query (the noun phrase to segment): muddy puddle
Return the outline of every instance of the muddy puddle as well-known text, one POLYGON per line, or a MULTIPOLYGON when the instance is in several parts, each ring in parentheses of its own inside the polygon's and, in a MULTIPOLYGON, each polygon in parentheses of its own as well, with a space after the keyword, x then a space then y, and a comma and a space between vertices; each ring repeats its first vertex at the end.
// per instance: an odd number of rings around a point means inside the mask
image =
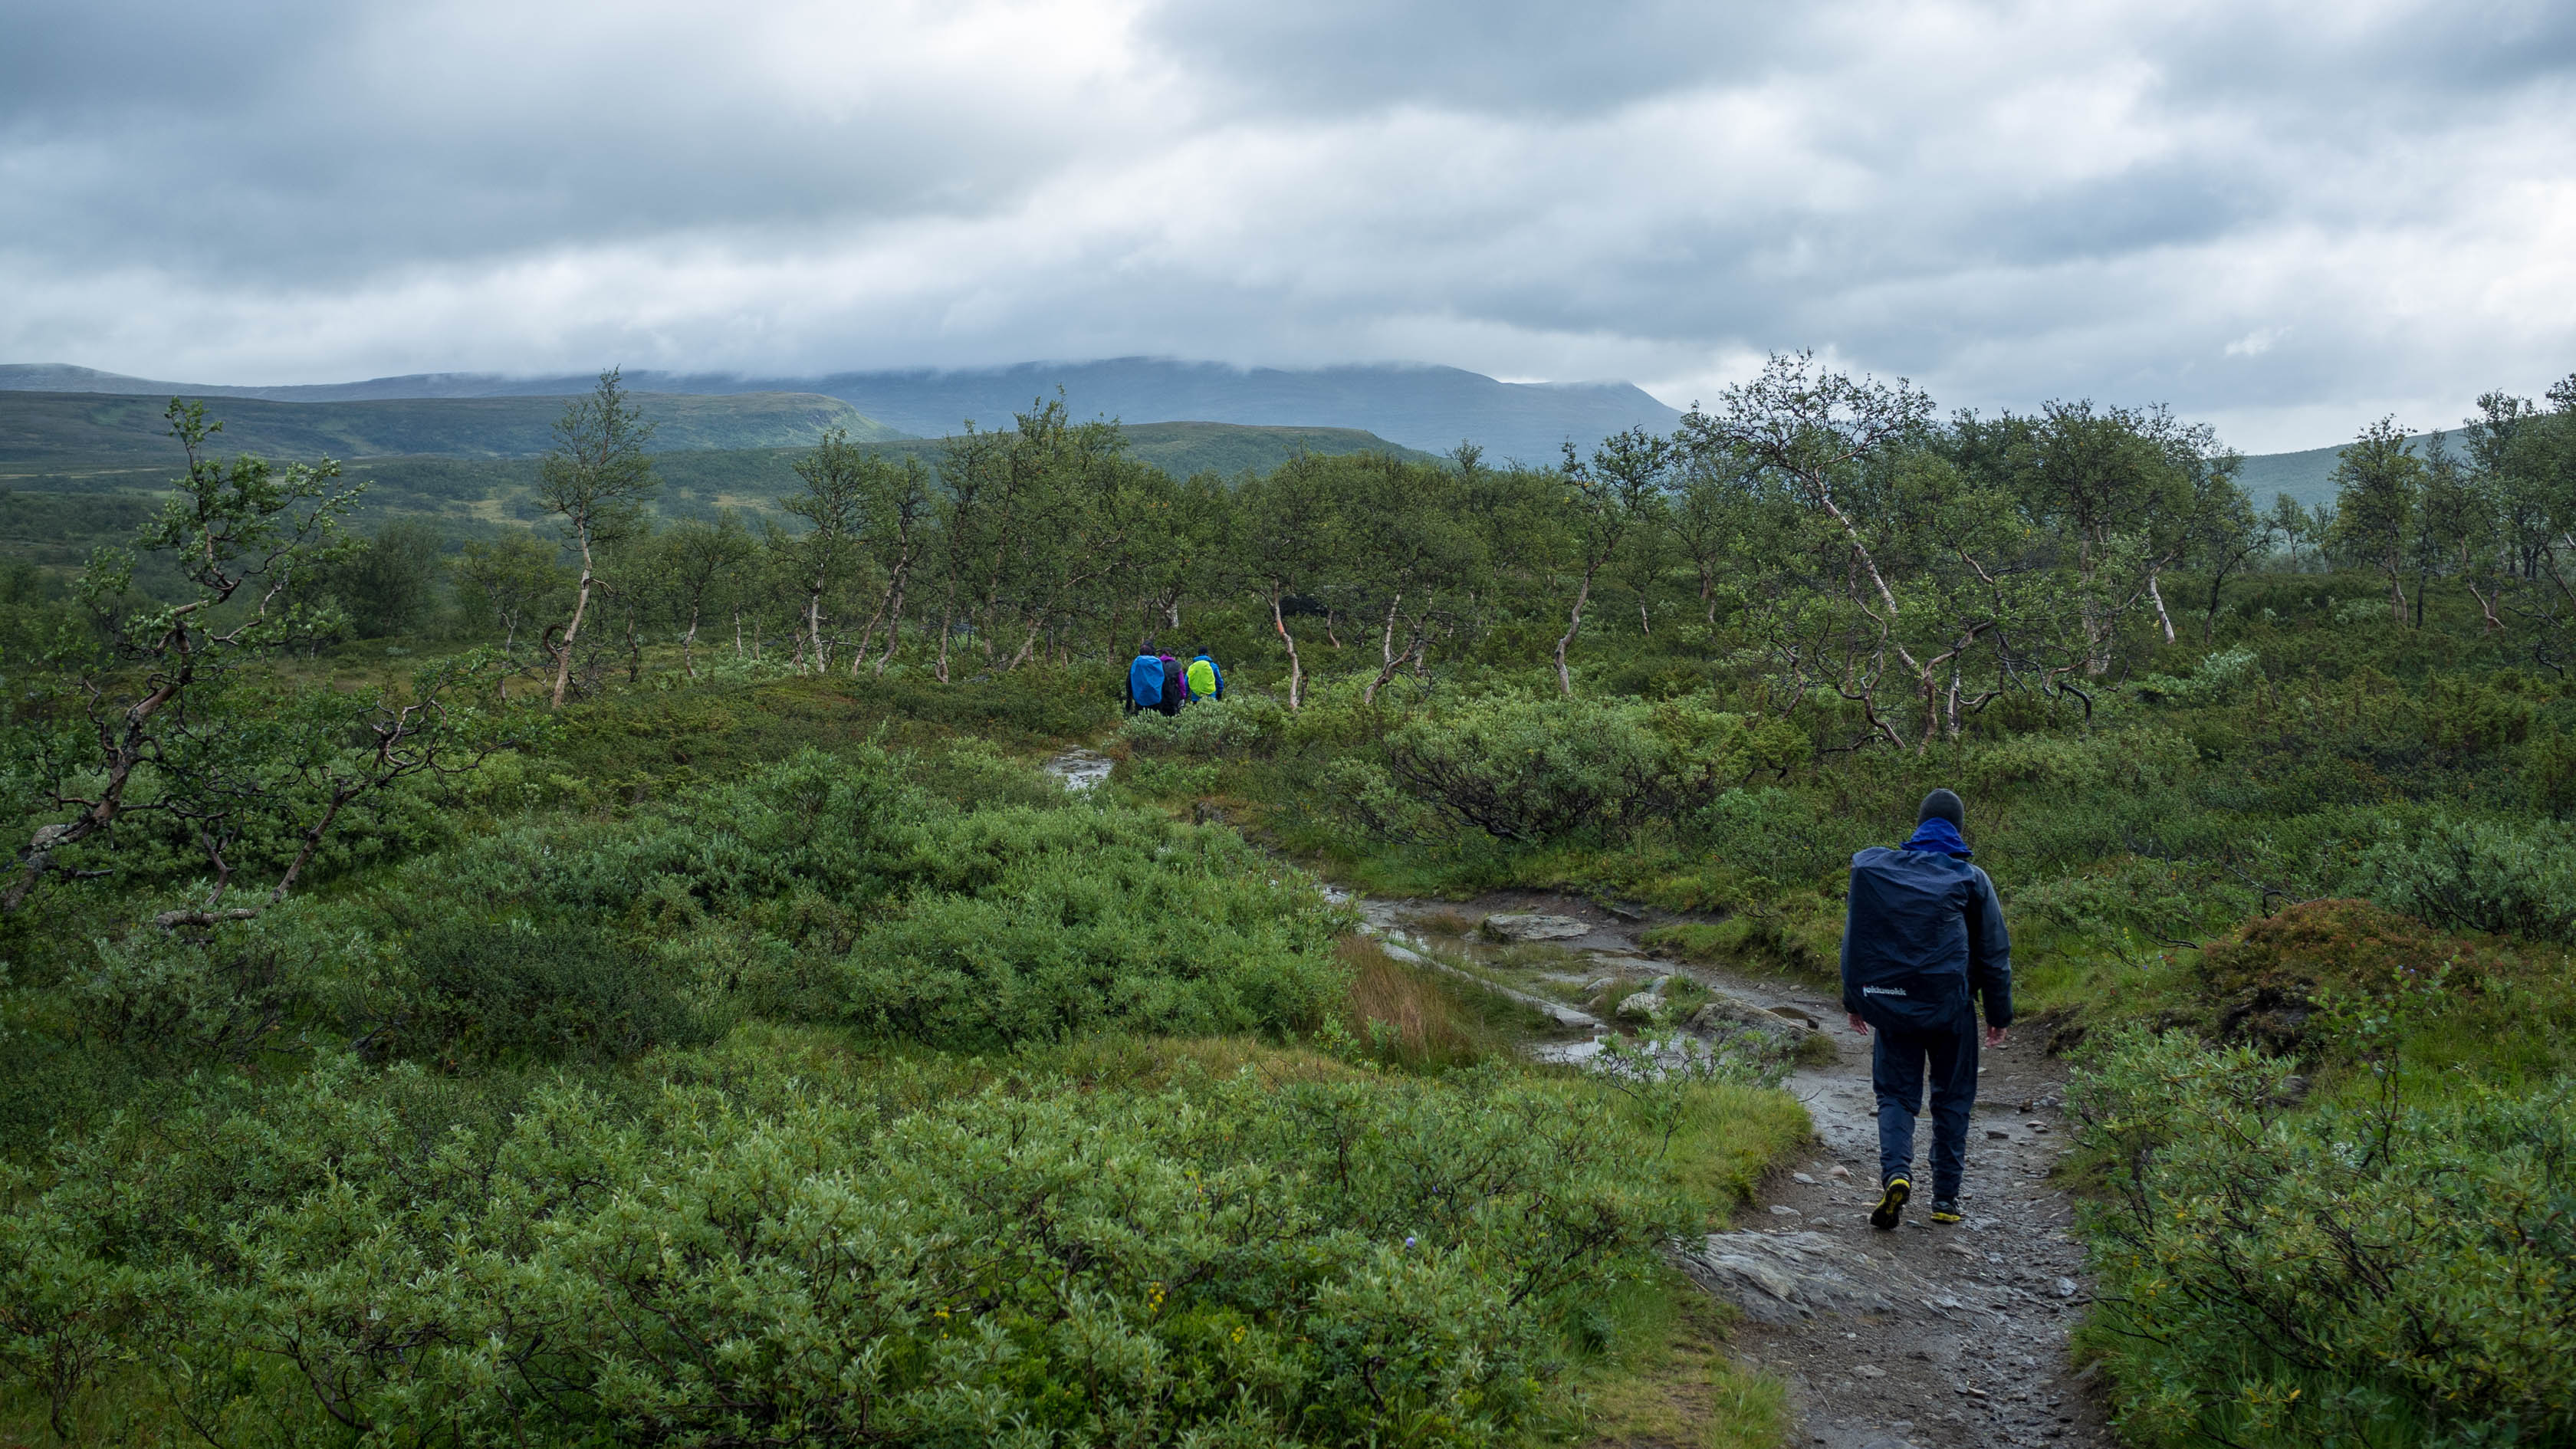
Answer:
POLYGON ((1105 781, 1114 767, 1114 760, 1091 751, 1077 749, 1060 754, 1043 762, 1040 768, 1046 773, 1060 779, 1068 791, 1079 793, 1089 791, 1105 781))

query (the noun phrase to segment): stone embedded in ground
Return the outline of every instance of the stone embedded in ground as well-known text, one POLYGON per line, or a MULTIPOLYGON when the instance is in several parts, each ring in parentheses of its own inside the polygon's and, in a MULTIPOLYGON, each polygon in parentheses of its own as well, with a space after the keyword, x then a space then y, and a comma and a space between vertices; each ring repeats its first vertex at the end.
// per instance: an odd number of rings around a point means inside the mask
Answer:
POLYGON ((1859 1365, 1854 1367, 1854 1372, 1860 1377, 1870 1379, 1878 1379, 1886 1377, 1886 1370, 1870 1365, 1859 1365))
POLYGON ((1572 939, 1590 934, 1592 928, 1582 921, 1567 916, 1535 913, 1502 913, 1487 916, 1479 927, 1488 937, 1511 942, 1531 942, 1572 939))
POLYGON ((1819 1232, 1737 1232, 1708 1235, 1694 1244, 1673 1249, 1676 1264, 1705 1289, 1740 1306, 1749 1319, 1768 1324, 1793 1324, 1819 1316, 1911 1311, 1931 1298, 1935 1289, 1895 1261, 1855 1252, 1846 1244, 1819 1232))

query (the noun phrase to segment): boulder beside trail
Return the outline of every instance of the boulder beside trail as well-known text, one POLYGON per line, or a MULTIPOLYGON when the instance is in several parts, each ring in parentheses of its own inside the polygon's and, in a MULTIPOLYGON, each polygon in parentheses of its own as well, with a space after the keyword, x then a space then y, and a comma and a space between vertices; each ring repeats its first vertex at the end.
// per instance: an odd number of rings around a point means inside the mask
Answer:
POLYGON ((1660 1022, 1667 1013, 1670 1004, 1658 991, 1644 990, 1630 994, 1620 1001, 1616 1015, 1625 1018, 1660 1022))
POLYGON ((1490 938, 1507 942, 1531 942, 1574 939, 1589 934, 1592 928, 1584 922, 1567 916, 1536 913, 1501 913, 1487 916, 1479 929, 1490 938))

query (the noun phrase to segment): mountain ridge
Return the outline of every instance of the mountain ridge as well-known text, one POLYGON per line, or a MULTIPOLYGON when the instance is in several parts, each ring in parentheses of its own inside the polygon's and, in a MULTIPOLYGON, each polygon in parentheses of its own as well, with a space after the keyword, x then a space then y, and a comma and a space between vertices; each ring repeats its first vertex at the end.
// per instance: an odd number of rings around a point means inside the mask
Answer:
MULTIPOLYGON (((1193 422, 1357 429, 1407 448, 1440 453, 1472 440, 1495 458, 1549 464, 1568 440, 1581 448, 1635 423, 1669 430, 1681 414, 1630 383, 1509 383, 1467 370, 1429 364, 1353 364, 1312 369, 1239 368, 1229 364, 1129 356, 1081 363, 1031 362, 984 368, 844 371, 805 378, 641 370, 624 374, 627 387, 640 394, 720 396, 759 392, 813 394, 839 399, 887 427, 915 436, 953 435, 969 420, 992 427, 1061 391, 1076 417, 1110 416, 1129 423, 1193 422)), ((87 392, 318 403, 432 398, 559 397, 589 390, 589 375, 513 377, 472 373, 427 373, 332 384, 200 385, 143 379, 64 364, 0 364, 0 391, 87 392)))
MULTIPOLYGON (((1634 422, 1669 430, 1681 413, 1627 383, 1508 383, 1466 370, 1426 364, 1358 364, 1312 369, 1247 368, 1144 357, 1083 363, 1024 363, 990 368, 848 371, 801 379, 645 370, 626 374, 626 384, 642 398, 800 396, 841 401, 877 427, 870 439, 946 437, 971 418, 981 427, 1008 426, 1012 416, 1062 389, 1075 417, 1113 416, 1128 424, 1197 424, 1360 432, 1409 451, 1443 453, 1472 440, 1494 458, 1552 464, 1564 440, 1582 447, 1634 422)), ((486 399, 559 399, 588 391, 595 379, 587 375, 513 377, 483 373, 422 373, 329 384, 205 385, 149 380, 66 364, 0 364, 0 394, 32 391, 319 404, 486 399)), ((2332 474, 2345 443, 2248 456, 2241 481, 2261 509, 2283 492, 2310 506, 2333 497, 2332 474)))

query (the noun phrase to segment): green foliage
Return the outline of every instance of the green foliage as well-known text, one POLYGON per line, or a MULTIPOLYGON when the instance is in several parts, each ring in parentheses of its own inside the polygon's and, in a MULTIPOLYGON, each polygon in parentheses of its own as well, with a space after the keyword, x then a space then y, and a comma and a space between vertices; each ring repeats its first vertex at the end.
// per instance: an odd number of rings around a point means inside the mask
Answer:
POLYGON ((680 958, 735 962, 732 988, 763 1012, 844 1020, 873 1035, 963 1046, 1114 1030, 1190 1032, 1307 1030, 1320 1022, 1343 985, 1326 945, 1340 918, 1230 833, 1180 828, 1142 812, 1077 804, 1029 783, 997 791, 998 764, 953 750, 916 772, 910 762, 864 748, 845 758, 807 752, 604 828, 566 823, 512 829, 405 868, 407 908, 436 919, 458 909, 523 920, 538 939, 597 929, 670 942, 680 958), (915 788, 914 775, 945 781, 971 801, 965 807, 915 788))
POLYGON ((383 1040, 391 1049, 444 1062, 481 1057, 547 1060, 617 1060, 665 1044, 687 1045, 708 1039, 711 1013, 698 1008, 665 963, 637 953, 601 931, 557 928, 540 933, 521 922, 495 925, 456 923, 423 931, 404 944, 410 998, 390 1014, 383 1040))
POLYGON ((243 1063, 268 1047, 314 1006, 314 938, 300 928, 300 910, 283 909, 246 921, 226 921, 197 932, 146 930, 94 944, 94 958, 68 982, 70 1011, 80 1033, 152 1066, 181 1071, 214 1063, 243 1063))
POLYGON ((842 962, 833 989, 840 1013, 867 1031, 948 1045, 1063 1036, 1115 1029, 1191 1033, 1302 1030, 1318 1025, 1342 992, 1343 978, 1324 948, 1337 921, 1303 903, 1311 895, 1256 879, 1265 864, 1229 833, 1198 831, 1177 839, 1170 827, 1102 812, 993 810, 925 832, 911 857, 943 894, 911 905, 897 918, 863 932, 842 962))
POLYGON ((2380 1064, 2378 1091, 2297 1114, 2288 1065, 2244 1049, 2210 1051, 2179 1035, 2127 1034, 2112 1039, 2092 1060, 2073 1097, 2087 1148, 2113 1167, 2114 1196, 2085 1213, 2106 1287, 2094 1338, 2117 1369, 2124 1430, 2146 1444, 2331 1445, 2487 1445, 2558 1443, 2576 1429, 2576 1401, 2562 1367, 2576 1347, 2576 1285, 2564 1268, 2576 1248, 2576 1193, 2565 1167, 2576 1146, 2576 1105, 2563 1082, 2521 1093, 2458 1082, 2406 1088, 2391 1061, 2380 1064))
POLYGON ((1657 819, 1670 820, 1700 809, 1755 770, 1804 754, 1804 740, 1763 721, 1713 709, 1703 698, 1656 703, 1515 697, 1497 695, 1411 716, 1386 731, 1378 760, 1338 778, 1345 809, 1371 828, 1390 833, 1428 833, 1473 828, 1501 839, 1531 844, 1568 836, 1620 838, 1657 819))
POLYGON ((2445 678, 2432 681, 2425 707, 2425 740, 2435 748, 2464 755, 2493 753, 2527 740, 2538 710, 2533 702, 2519 693, 2482 680, 2445 678))
POLYGON ((2025 784, 2055 791, 2104 792, 2131 795, 2168 789, 2186 777, 2198 760, 2198 752, 2188 739, 2172 731, 2149 726, 2121 732, 2073 736, 2034 733, 2018 735, 1974 750, 1968 757, 1967 776, 1971 784, 1989 789, 2025 784))
POLYGON ((1128 1442, 1491 1444, 1539 1408, 1577 1283, 1646 1270, 1653 1245, 1691 1220, 1684 1198, 1635 1166, 1636 1139, 1600 1093, 1496 1078, 1185 1078, 1164 1089, 1081 1092, 1042 1077, 963 1093, 924 1078, 855 1100, 747 1058, 710 1058, 630 1108, 574 1087, 538 1088, 509 1113, 404 1070, 378 1077, 336 1060, 300 1084, 219 1090, 165 1119, 129 1119, 64 1154, 0 1222, 0 1314, 8 1359, 68 1401, 120 1364, 156 1362, 173 1410, 230 1435, 308 1443, 345 1434, 566 1442, 617 1433, 683 1445, 880 1435, 911 1443, 1049 1442, 1117 1435, 1128 1442))
POLYGON ((2156 701, 2189 704, 2221 704, 2233 701, 2251 683, 2261 678, 2261 657, 2255 649, 2240 645, 2207 655, 2197 662, 2187 679, 2151 673, 2138 679, 2136 687, 2143 696, 2156 701))
POLYGON ((1167 751, 1194 758, 1244 757, 1267 753, 1287 731, 1291 717, 1278 701, 1267 696, 1230 691, 1226 700, 1196 703, 1169 717, 1148 709, 1127 718, 1120 732, 1136 749, 1167 751))
POLYGON ((320 572, 312 586, 315 592, 333 598, 347 615, 351 632, 358 639, 378 639, 406 633, 421 625, 433 607, 440 570, 441 539, 437 531, 419 521, 399 521, 380 526, 365 543, 320 572))
POLYGON ((575 574, 561 564, 559 546, 515 531, 492 541, 468 541, 453 571, 461 609, 480 629, 499 626, 505 647, 515 646, 523 630, 532 635, 546 622, 569 609, 575 574))
POLYGON ((2563 817, 2576 808, 2576 735, 2552 728, 2532 738, 2521 769, 2521 782, 2536 806, 2548 813, 2563 817))
POLYGON ((2557 822, 2514 823, 2437 814, 2414 829, 2389 832, 2363 856, 2355 883, 2360 891, 2392 909, 2443 926, 2563 942, 2576 941, 2576 832, 2557 822))

